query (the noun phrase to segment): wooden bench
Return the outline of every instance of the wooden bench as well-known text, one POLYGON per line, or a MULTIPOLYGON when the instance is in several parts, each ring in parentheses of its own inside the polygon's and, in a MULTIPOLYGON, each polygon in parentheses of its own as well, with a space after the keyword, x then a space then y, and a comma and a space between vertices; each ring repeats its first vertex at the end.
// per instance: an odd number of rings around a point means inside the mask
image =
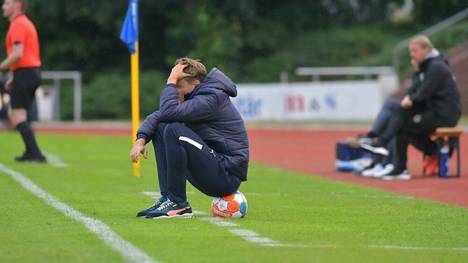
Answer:
MULTIPOLYGON (((439 159, 438 169, 438 173, 439 177, 442 177, 441 172, 441 163, 440 152, 442 148, 447 145, 450 146, 450 153, 456 152, 456 174, 449 174, 443 177, 460 177, 460 137, 463 132, 463 130, 459 128, 455 127, 442 127, 436 129, 436 131, 431 134, 430 137, 432 141, 436 142, 437 146, 437 152, 439 159)), ((426 157, 423 153, 423 161, 426 157)), ((423 174, 425 172, 423 167, 423 174)))

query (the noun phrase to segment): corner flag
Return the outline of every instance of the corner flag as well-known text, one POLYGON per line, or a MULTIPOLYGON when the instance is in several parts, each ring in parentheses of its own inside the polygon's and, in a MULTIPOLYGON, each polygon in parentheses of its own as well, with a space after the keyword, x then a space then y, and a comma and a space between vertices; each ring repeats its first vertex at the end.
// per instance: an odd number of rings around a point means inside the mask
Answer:
MULTIPOLYGON (((139 48, 138 41, 139 37, 138 26, 138 0, 130 0, 125 20, 121 30, 120 38, 127 46, 131 54, 131 90, 132 124, 132 145, 136 140, 136 135, 140 122, 139 88, 139 48)), ((133 163, 133 175, 139 177, 141 173, 140 168, 140 163, 138 160, 137 163, 133 163)))
POLYGON ((131 54, 134 54, 136 51, 135 42, 139 40, 138 23, 138 0, 130 0, 129 5, 124 23, 121 31, 120 38, 127 46, 131 54))

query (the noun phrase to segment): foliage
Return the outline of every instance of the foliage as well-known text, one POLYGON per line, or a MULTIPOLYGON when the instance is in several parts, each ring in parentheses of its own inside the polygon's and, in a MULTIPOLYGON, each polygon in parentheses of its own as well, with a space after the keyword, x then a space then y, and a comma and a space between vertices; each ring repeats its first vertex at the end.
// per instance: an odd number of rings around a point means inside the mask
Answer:
MULTIPOLYGON (((342 0, 306 1, 287 1, 245 0, 237 1, 203 0, 198 1, 182 0, 167 0, 163 1, 140 1, 140 36, 142 59, 142 69, 165 70, 178 57, 189 55, 200 58, 211 66, 216 65, 235 77, 245 75, 244 65, 252 63, 258 58, 274 55, 292 40, 308 31, 326 30, 331 28, 379 22, 386 16, 388 3, 402 1, 380 0, 366 0, 346 1, 342 0)), ((100 72, 127 71, 128 61, 126 49, 119 39, 120 28, 124 18, 128 1, 103 1, 81 0, 70 1, 50 0, 46 2, 38 0, 30 0, 28 14, 37 26, 41 40, 44 69, 81 70, 88 81, 100 72)), ((6 31, 7 22, 1 25, 2 31, 6 31)))
MULTIPOLYGON (((298 1, 240 0, 236 1, 216 0, 163 0, 159 1, 140 1, 140 48, 141 52, 140 69, 149 76, 155 74, 162 78, 176 59, 185 55, 200 59, 210 68, 215 66, 224 71, 237 82, 270 82, 277 81, 282 70, 291 73, 296 66, 303 66, 391 65, 391 48, 400 40, 467 7, 466 0, 444 0, 430 1, 414 0, 415 6, 412 19, 405 23, 393 24, 389 18, 390 7, 401 6, 404 0, 340 0, 298 1)), ((120 29, 127 9, 128 1, 105 1, 77 0, 73 1, 51 0, 46 1, 29 0, 28 15, 37 26, 41 41, 41 51, 44 70, 79 70, 83 72, 85 84, 85 117, 111 118, 129 116, 117 107, 129 104, 128 93, 128 76, 129 61, 127 49, 119 40, 120 29), (107 98, 110 93, 113 97, 107 98)), ((0 23, 0 31, 5 33, 9 23, 0 23)), ((455 37, 449 37, 444 43, 450 45, 455 37)), ((70 110, 63 115, 70 116, 70 110)))
MULTIPOLYGON (((131 105, 130 82, 130 78, 128 74, 109 73, 104 73, 97 76, 96 78, 83 88, 83 118, 88 119, 131 119, 131 114, 130 110, 131 105)), ((154 71, 146 71, 141 73, 140 78, 140 110, 142 118, 159 108, 159 95, 165 84, 165 76, 158 72, 154 71)), ((68 87, 66 82, 62 89, 61 100, 61 118, 65 120, 69 120, 73 118, 73 110, 72 106, 73 94, 71 87, 68 87)))
POLYGON ((465 0, 433 0, 429 1, 425 0, 413 0, 416 7, 414 16, 416 22, 428 25, 435 23, 455 14, 463 9, 468 8, 468 2, 465 0))

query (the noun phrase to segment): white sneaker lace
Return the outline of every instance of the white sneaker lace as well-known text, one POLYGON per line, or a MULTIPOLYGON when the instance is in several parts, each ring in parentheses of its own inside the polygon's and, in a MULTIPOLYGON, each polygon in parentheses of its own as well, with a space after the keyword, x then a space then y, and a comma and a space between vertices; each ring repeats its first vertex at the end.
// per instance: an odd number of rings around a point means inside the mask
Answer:
POLYGON ((163 203, 161 205, 158 209, 159 210, 163 210, 167 208, 172 207, 175 205, 176 205, 176 204, 169 200, 168 200, 163 203))

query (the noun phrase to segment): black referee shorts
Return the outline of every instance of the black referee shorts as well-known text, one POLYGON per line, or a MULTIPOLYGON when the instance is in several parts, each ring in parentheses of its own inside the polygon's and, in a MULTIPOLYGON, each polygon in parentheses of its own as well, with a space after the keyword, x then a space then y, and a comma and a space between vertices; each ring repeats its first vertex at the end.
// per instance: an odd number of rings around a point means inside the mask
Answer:
POLYGON ((34 99, 36 89, 39 87, 41 81, 40 76, 40 72, 39 68, 22 68, 14 71, 13 74, 13 80, 11 92, 11 105, 12 109, 25 109, 29 111, 34 99))

